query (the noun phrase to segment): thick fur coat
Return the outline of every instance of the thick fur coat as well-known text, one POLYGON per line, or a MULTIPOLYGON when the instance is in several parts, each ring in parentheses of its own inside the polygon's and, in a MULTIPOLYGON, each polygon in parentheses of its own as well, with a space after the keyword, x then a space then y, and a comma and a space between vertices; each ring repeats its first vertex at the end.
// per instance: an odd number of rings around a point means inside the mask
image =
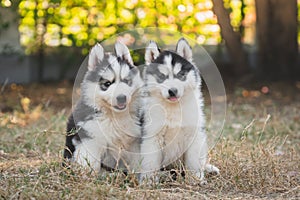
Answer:
POLYGON ((146 67, 144 71, 144 78, 145 84, 144 88, 143 107, 142 111, 144 118, 141 148, 141 166, 142 172, 140 176, 140 181, 146 179, 158 182, 158 176, 157 172, 161 169, 168 166, 176 161, 180 160, 184 163, 185 169, 198 177, 203 181, 204 177, 204 169, 212 168, 212 170, 218 171, 218 169, 208 164, 207 163, 207 157, 208 151, 205 126, 205 117, 203 111, 203 99, 201 91, 201 80, 198 68, 194 65, 192 57, 192 50, 185 39, 179 39, 175 52, 169 51, 160 51, 155 42, 150 42, 146 50, 145 55, 146 67))
POLYGON ((69 119, 67 127, 66 148, 64 152, 64 159, 75 162, 85 167, 89 167, 97 172, 101 171, 101 167, 116 169, 134 170, 138 164, 139 160, 140 144, 141 133, 136 114, 138 107, 138 95, 137 91, 143 84, 139 71, 134 65, 129 51, 127 47, 118 41, 115 45, 115 54, 105 53, 100 43, 93 47, 90 53, 88 63, 88 69, 81 86, 81 97, 69 119))

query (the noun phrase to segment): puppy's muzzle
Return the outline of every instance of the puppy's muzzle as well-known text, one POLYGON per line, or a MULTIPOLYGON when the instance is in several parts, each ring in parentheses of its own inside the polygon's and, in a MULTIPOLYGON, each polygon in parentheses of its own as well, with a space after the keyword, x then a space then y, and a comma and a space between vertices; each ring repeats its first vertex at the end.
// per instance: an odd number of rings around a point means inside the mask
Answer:
POLYGON ((168 91, 169 97, 167 98, 171 101, 177 101, 178 97, 178 90, 175 88, 170 88, 168 91))
POLYGON ((116 97, 117 103, 116 107, 115 105, 114 107, 119 110, 123 110, 127 107, 126 106, 127 99, 125 95, 121 94, 122 95, 119 95, 116 97))

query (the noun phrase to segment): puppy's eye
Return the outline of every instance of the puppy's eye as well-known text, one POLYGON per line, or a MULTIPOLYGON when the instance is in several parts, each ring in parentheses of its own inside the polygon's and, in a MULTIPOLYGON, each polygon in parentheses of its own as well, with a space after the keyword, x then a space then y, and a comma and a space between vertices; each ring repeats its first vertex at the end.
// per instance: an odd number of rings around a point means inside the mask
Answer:
POLYGON ((132 85, 132 80, 128 79, 124 79, 123 82, 130 86, 132 85))
POLYGON ((105 87, 109 87, 111 84, 111 82, 109 81, 105 82, 104 85, 105 87))
POLYGON ((162 73, 158 74, 157 75, 157 80, 160 84, 161 83, 166 79, 166 75, 162 74, 162 73))
POLYGON ((176 76, 179 80, 184 81, 186 78, 186 73, 182 72, 179 72, 176 76))
POLYGON ((111 82, 107 80, 103 80, 101 81, 100 82, 100 86, 101 90, 106 91, 112 83, 113 82, 111 82))
POLYGON ((164 79, 165 77, 165 75, 161 74, 160 74, 157 76, 161 79, 164 79))

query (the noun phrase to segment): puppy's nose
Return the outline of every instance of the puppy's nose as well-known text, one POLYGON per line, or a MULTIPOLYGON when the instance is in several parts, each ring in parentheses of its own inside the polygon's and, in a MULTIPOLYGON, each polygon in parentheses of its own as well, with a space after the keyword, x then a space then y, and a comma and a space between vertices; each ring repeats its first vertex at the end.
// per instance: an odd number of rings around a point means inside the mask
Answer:
POLYGON ((120 95, 116 97, 117 101, 118 104, 122 104, 126 103, 126 96, 122 94, 123 95, 120 95))
POLYGON ((170 88, 168 91, 168 92, 171 98, 172 97, 176 97, 178 92, 179 91, 175 88, 170 88))

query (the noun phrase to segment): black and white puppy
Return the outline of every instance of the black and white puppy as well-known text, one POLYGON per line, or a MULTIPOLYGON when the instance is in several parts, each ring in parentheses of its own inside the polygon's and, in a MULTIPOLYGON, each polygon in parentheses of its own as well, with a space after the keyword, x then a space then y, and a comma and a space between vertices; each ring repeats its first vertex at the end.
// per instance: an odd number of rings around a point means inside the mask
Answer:
POLYGON ((146 67, 144 71, 144 80, 145 84, 144 89, 145 94, 142 100, 142 111, 144 118, 141 148, 141 166, 142 172, 140 176, 140 183, 145 179, 157 182, 159 177, 157 173, 160 169, 168 166, 176 161, 180 160, 185 164, 185 169, 192 173, 199 178, 202 183, 204 180, 204 170, 219 173, 219 169, 207 163, 208 150, 205 126, 205 118, 203 108, 204 105, 201 90, 201 79, 198 68, 194 65, 192 57, 192 50, 187 41, 183 38, 177 42, 176 51, 164 51, 160 52, 155 42, 150 42, 145 53, 145 57, 146 67))
POLYGON ((140 128, 137 122, 136 112, 138 104, 138 100, 137 89, 143 85, 138 68, 134 65, 128 49, 124 44, 117 42, 115 45, 115 54, 105 53, 103 47, 99 44, 95 45, 90 52, 88 62, 88 70, 81 85, 81 97, 70 117, 67 126, 66 148, 64 152, 64 159, 78 163, 85 167, 89 167, 98 172, 103 167, 132 170, 136 167, 139 161, 140 141, 140 128))

